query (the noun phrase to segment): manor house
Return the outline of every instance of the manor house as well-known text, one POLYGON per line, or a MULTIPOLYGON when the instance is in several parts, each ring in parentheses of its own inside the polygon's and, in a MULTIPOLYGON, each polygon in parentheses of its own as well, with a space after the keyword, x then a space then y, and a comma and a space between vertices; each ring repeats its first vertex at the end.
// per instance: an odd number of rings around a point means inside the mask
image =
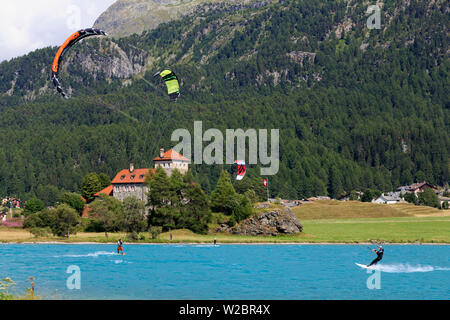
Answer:
POLYGON ((112 181, 112 184, 94 195, 97 197, 101 194, 106 194, 114 197, 119 200, 123 201, 126 197, 134 196, 141 200, 147 201, 148 187, 146 183, 146 179, 150 179, 151 174, 155 172, 157 167, 161 166, 167 173, 169 177, 174 169, 178 169, 183 174, 188 171, 190 160, 180 154, 172 149, 165 152, 164 149, 160 149, 160 155, 153 159, 154 164, 154 168, 136 169, 132 163, 128 169, 124 169, 118 172, 112 181))

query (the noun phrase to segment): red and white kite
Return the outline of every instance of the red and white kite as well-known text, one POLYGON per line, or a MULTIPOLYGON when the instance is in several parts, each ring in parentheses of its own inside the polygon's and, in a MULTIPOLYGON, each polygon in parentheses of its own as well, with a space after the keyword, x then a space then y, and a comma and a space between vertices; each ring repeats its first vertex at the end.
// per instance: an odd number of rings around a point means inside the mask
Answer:
POLYGON ((246 165, 244 160, 236 160, 235 163, 237 166, 237 175, 236 180, 242 180, 244 178, 246 170, 246 165))

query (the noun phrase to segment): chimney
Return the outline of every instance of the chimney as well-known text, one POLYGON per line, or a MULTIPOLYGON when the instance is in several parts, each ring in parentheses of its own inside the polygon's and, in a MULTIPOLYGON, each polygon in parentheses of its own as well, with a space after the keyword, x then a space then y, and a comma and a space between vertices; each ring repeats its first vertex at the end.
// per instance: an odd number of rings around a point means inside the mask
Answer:
POLYGON ((129 170, 131 174, 134 170, 134 164, 132 163, 130 163, 130 169, 129 170))
POLYGON ((164 148, 161 148, 160 151, 160 158, 164 158, 164 148))

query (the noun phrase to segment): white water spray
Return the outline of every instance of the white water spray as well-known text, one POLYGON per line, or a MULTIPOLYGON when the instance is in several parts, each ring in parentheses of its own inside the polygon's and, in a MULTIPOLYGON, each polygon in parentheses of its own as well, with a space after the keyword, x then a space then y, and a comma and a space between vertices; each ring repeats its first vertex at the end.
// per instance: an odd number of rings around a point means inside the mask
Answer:
POLYGON ((97 252, 85 254, 77 255, 71 255, 55 256, 56 258, 63 257, 97 257, 105 255, 113 255, 117 254, 115 252, 97 251, 97 252))
POLYGON ((422 272, 443 271, 450 271, 450 268, 441 267, 437 266, 423 265, 398 264, 379 264, 370 267, 367 269, 377 270, 388 273, 409 273, 422 272))

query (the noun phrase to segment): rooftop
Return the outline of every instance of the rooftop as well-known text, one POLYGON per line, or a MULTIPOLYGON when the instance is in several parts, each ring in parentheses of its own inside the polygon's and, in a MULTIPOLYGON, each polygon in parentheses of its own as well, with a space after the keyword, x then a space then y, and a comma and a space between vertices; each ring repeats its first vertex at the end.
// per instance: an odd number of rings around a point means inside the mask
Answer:
POLYGON ((112 184, 131 184, 135 183, 137 184, 141 184, 145 182, 146 176, 149 176, 150 172, 155 172, 155 169, 151 169, 145 168, 147 169, 135 169, 131 171, 129 170, 131 169, 124 169, 119 172, 112 181, 112 184))
POLYGON ((104 194, 111 195, 113 190, 113 185, 110 185, 108 186, 102 190, 94 194, 95 197, 96 195, 96 197, 100 195, 100 194, 104 194))
POLYGON ((179 153, 172 149, 170 149, 162 154, 162 157, 161 155, 157 157, 154 158, 153 161, 172 161, 170 160, 186 161, 188 162, 191 161, 179 153))

